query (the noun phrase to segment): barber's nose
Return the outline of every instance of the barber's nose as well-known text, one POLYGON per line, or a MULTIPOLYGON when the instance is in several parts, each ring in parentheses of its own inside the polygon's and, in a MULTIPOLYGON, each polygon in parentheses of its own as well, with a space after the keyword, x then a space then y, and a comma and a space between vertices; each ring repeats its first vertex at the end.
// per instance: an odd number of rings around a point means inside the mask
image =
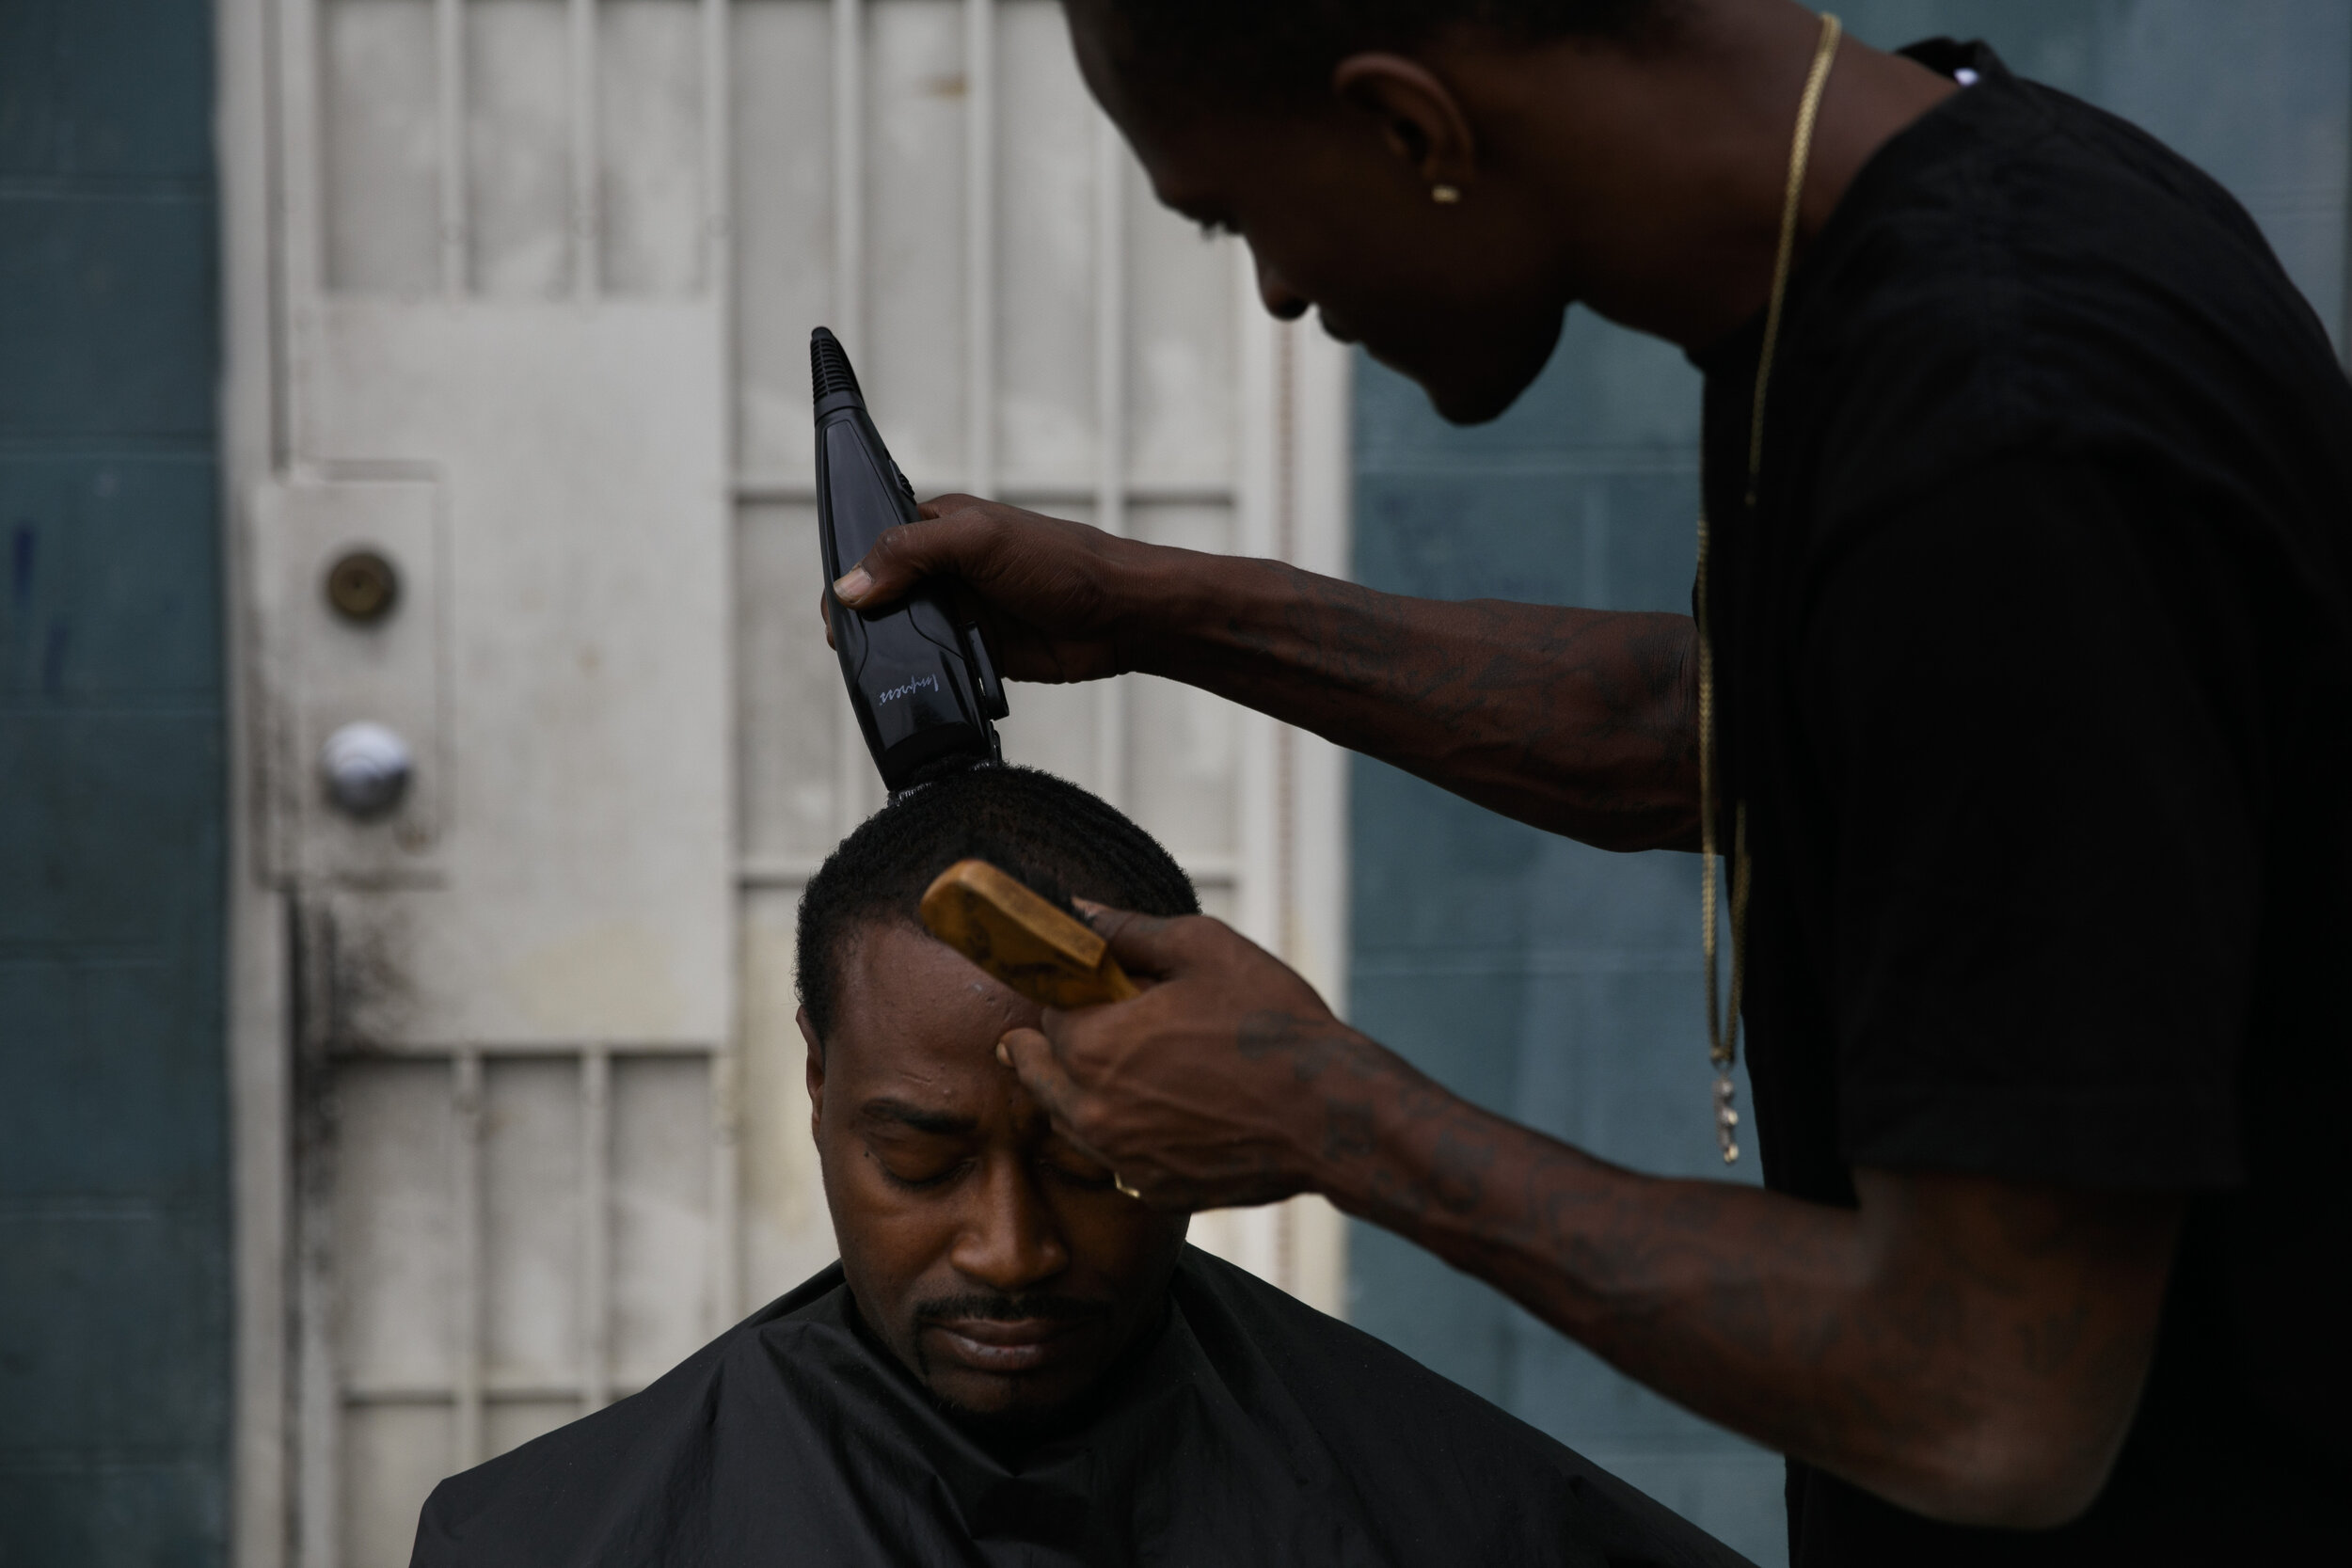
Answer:
POLYGON ((975 1206, 949 1258, 954 1267, 977 1284, 1010 1294, 1030 1289, 1062 1273, 1069 1264, 1069 1253, 1050 1210, 1038 1190, 1034 1176, 1021 1160, 990 1161, 974 1196, 975 1206))
POLYGON ((1260 260, 1257 263, 1257 278, 1263 303, 1270 314, 1282 321, 1295 321, 1305 315, 1311 304, 1310 300, 1291 288, 1271 267, 1260 260))

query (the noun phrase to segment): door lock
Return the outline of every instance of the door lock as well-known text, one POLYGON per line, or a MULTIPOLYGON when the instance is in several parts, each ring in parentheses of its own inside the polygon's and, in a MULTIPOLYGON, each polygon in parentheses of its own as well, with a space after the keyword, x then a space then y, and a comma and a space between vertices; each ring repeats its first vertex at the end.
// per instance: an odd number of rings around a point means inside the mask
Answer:
POLYGON ((400 585, 398 572, 388 558, 373 549, 360 548, 341 555, 328 569, 325 590, 331 608, 344 620, 368 625, 387 617, 398 603, 400 585))
POLYGON ((363 819, 382 816, 394 808, 405 794, 414 770, 413 753, 406 741, 384 724, 363 721, 345 724, 334 732, 322 748, 320 764, 329 800, 347 814, 363 819))

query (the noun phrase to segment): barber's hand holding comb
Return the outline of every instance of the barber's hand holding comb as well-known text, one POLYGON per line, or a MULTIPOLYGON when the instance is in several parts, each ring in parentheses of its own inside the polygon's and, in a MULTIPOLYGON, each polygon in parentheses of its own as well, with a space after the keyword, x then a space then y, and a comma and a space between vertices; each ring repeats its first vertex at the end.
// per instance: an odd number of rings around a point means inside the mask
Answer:
POLYGON ((1019 1029, 1005 1035, 998 1051, 1052 1117, 1057 1131, 1117 1172, 1122 1183, 1156 1208, 1191 1210, 1263 1204, 1315 1187, 1324 1162, 1371 1155, 1379 1106, 1392 1101, 1394 1088, 1428 1083, 1400 1058, 1339 1022, 1311 986, 1280 961, 1212 917, 1164 919, 1082 903, 1078 905, 1126 972, 1147 989, 1133 1001, 1043 1014, 1041 1030, 1019 1029))

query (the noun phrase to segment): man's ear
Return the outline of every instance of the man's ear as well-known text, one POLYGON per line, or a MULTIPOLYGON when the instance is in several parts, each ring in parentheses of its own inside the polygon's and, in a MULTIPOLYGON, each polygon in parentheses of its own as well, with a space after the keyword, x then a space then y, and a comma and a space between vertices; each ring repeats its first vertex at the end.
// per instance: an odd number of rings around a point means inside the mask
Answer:
POLYGON ((813 1025, 806 1009, 804 1006, 796 1011, 796 1022, 806 1047, 805 1083, 812 1111, 811 1132, 816 1137, 821 1125, 823 1090, 825 1078, 825 1055, 823 1044, 813 1025))
POLYGON ((1384 53, 1362 53, 1343 58, 1334 69, 1332 89, 1345 103, 1373 118, 1391 150, 1409 166, 1414 182, 1431 190, 1448 186, 1459 192, 1475 171, 1477 149, 1470 119, 1451 88, 1428 69, 1406 56, 1384 53))

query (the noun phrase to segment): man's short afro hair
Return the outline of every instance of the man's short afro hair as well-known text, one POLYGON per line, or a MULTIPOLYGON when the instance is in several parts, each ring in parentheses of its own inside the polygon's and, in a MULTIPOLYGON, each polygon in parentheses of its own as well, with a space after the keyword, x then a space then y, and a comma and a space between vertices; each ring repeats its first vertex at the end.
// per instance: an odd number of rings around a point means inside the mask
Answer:
POLYGON ((1193 884, 1174 858, 1137 825, 1090 793, 1047 772, 1019 766, 988 765, 941 777, 901 793, 845 838, 810 880, 800 902, 796 950, 798 992, 818 1041, 830 1040, 838 1015, 841 964, 850 937, 861 927, 880 924, 919 925, 919 898, 938 874, 963 858, 984 858, 1063 909, 1074 895, 1156 916, 1174 917, 1200 912, 1193 884))
POLYGON ((1281 100, 1319 94, 1327 89, 1336 64, 1352 54, 1370 51, 1411 52, 1451 24, 1487 26, 1517 44, 1566 37, 1629 37, 1662 20, 1679 0, 1065 0, 1066 4, 1107 24, 1112 55, 1133 78, 1222 101, 1281 100))

